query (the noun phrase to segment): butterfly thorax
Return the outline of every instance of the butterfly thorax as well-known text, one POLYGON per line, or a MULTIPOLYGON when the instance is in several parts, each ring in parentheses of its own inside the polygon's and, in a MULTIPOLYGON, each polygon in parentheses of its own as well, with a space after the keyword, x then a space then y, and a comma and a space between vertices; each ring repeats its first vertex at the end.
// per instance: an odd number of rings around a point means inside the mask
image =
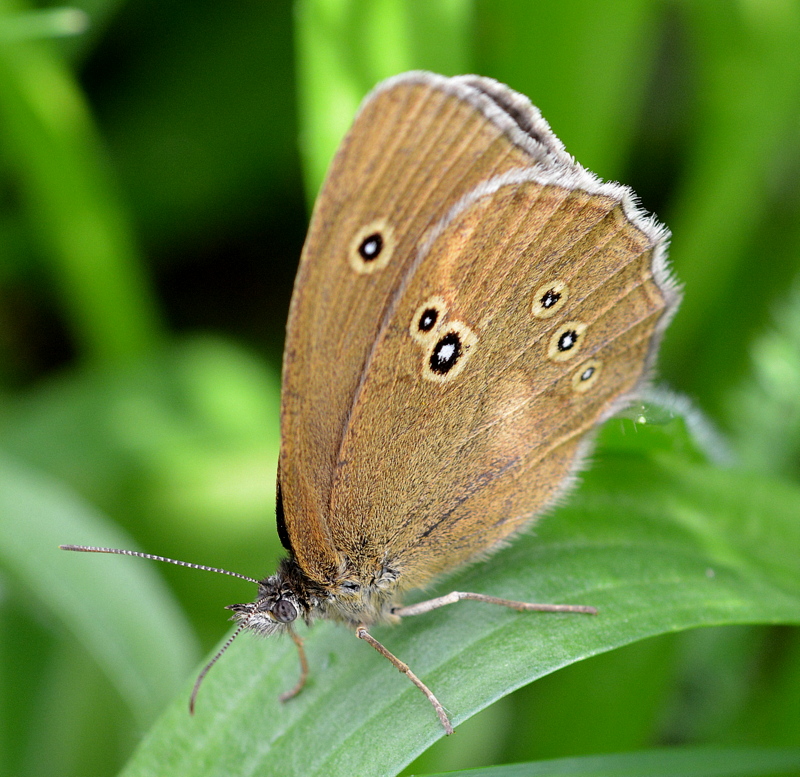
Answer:
POLYGON ((393 622, 398 619, 392 614, 393 607, 397 606, 397 591, 393 588, 380 588, 374 585, 359 585, 359 587, 348 586, 319 603, 316 615, 323 618, 346 623, 352 626, 362 624, 369 625, 381 622, 393 622))
POLYGON ((392 609, 397 603, 397 574, 384 573, 365 583, 354 580, 352 575, 337 575, 337 579, 321 583, 308 577, 294 558, 290 557, 281 561, 278 571, 273 575, 259 582, 258 596, 254 602, 229 605, 234 614, 233 618, 250 630, 265 636, 284 631, 299 617, 309 625, 316 618, 335 620, 353 625, 393 621, 392 609))

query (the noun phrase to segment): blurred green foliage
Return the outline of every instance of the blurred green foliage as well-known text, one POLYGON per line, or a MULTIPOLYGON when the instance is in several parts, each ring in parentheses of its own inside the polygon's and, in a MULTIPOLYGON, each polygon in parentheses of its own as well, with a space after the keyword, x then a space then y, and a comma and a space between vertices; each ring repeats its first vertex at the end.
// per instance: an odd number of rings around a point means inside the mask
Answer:
MULTIPOLYGON (((84 0, 69 12, 20 0, 0 0, 0 751, 0 773, 20 775, 109 775, 119 770, 158 713, 189 683, 193 668, 225 631, 223 605, 253 597, 250 588, 234 580, 120 559, 59 555, 57 542, 128 546, 257 575, 270 573, 281 550, 272 524, 283 326, 310 202, 361 97, 380 79, 411 68, 489 75, 530 96, 575 158, 605 178, 627 182, 673 231, 672 260, 687 296, 666 338, 660 373, 674 389, 687 393, 725 436, 746 484, 761 484, 741 526, 769 538, 771 507, 790 515, 800 470, 800 4, 793 1, 632 0, 240 0, 233 5, 205 0, 84 0)), ((773 613, 762 626, 731 625, 641 640, 568 666, 492 704, 411 765, 415 773, 682 744, 800 746, 800 631, 773 613)), ((613 421, 602 437, 597 470, 578 506, 619 485, 603 456, 659 461, 659 446, 714 490, 715 472, 673 427, 638 435, 613 421)), ((387 743, 353 739, 350 747, 383 748, 387 743)), ((280 649, 256 644, 266 664, 280 649)), ((631 482, 634 500, 649 486, 631 482)), ((418 746, 393 758, 405 764, 418 746)), ((707 520, 714 507, 697 498, 707 520)), ((633 509, 622 497, 613 509, 633 509)))

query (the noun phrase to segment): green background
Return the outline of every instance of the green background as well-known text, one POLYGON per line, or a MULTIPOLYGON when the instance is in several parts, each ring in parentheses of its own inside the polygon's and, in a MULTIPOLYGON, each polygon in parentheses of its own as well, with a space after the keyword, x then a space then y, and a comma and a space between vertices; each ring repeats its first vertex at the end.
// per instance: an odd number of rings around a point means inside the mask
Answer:
POLYGON ((627 182, 673 231, 671 258, 686 298, 665 339, 659 373, 665 383, 688 396, 703 415, 647 413, 654 426, 612 419, 603 430, 593 466, 572 499, 506 552, 445 585, 525 598, 561 597, 602 608, 592 621, 488 612, 471 602, 379 633, 434 688, 460 726, 410 767, 414 773, 626 751, 641 753, 633 773, 670 773, 669 756, 642 752, 659 746, 747 746, 740 756, 698 756, 698 774, 800 773, 800 762, 756 766, 758 748, 800 746, 800 128, 800 4, 790 0, 711 2, 684 0, 405 0, 194 0, 85 0, 68 13, 18 0, 0 0, 0 773, 20 775, 108 775, 128 764, 128 774, 396 774, 443 733, 419 693, 344 630, 320 623, 309 638, 313 680, 307 694, 281 708, 273 696, 293 684, 297 670, 289 641, 241 639, 209 677, 193 719, 185 706, 197 667, 226 633, 224 604, 253 598, 252 587, 239 581, 135 560, 58 553, 59 542, 128 546, 258 576, 271 573, 280 550, 273 524, 282 329, 310 206, 332 153, 364 94, 383 77, 414 68, 492 76, 531 97, 574 157, 602 178, 627 182))

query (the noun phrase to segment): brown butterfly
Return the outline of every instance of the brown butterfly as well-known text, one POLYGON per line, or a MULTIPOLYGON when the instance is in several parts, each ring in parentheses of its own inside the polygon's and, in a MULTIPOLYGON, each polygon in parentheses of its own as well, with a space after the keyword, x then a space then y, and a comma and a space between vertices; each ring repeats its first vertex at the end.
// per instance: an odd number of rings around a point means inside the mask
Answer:
MULTIPOLYGON (((275 575, 257 582, 256 602, 229 606, 240 626, 203 671, 192 694, 192 707, 202 678, 238 633, 245 629, 267 635, 286 630, 298 646, 303 674, 287 698, 299 692, 308 672, 302 644, 291 624, 321 617, 343 622, 406 674, 428 697, 448 734, 453 730, 441 703, 417 676, 368 632, 371 625, 429 611, 466 598, 527 610, 594 613, 588 606, 527 604, 461 591, 404 608, 403 594, 462 564, 490 553, 554 503, 573 483, 589 446, 589 432, 635 397, 649 377, 662 333, 677 308, 680 294, 666 267, 667 230, 639 209, 630 188, 601 181, 575 162, 528 99, 490 78, 410 72, 383 82, 367 97, 334 160, 316 204, 294 287, 284 355, 277 516, 279 536, 288 553, 275 575)), ((135 555, 231 574, 225 571, 130 551, 65 545, 65 549, 135 555)))

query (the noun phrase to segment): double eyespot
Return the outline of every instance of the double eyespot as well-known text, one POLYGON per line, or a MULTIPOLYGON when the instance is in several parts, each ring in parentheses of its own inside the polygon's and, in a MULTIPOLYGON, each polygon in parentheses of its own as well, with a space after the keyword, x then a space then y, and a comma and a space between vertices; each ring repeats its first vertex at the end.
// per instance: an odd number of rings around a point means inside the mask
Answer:
POLYGON ((348 250, 348 260, 351 268, 360 274, 369 274, 382 269, 387 266, 392 257, 396 243, 394 231, 391 225, 384 219, 375 219, 359 229, 351 241, 348 250))
MULTIPOLYGON (((586 325, 578 321, 569 321, 557 327, 550 337, 547 349, 547 355, 549 359, 557 361, 566 361, 573 358, 582 347, 586 325)), ((553 280, 538 287, 534 293, 531 305, 531 313, 535 318, 546 319, 551 317, 564 308, 570 296, 568 285, 560 280, 553 280)))
POLYGON ((422 371, 423 377, 435 382, 445 382, 451 380, 459 374, 467 362, 477 338, 471 328, 459 321, 450 321, 448 317, 448 306, 443 297, 435 296, 426 300, 418 306, 411 318, 408 329, 411 335, 424 349, 422 371))
MULTIPOLYGON (((578 321, 569 321, 557 328, 550 337, 548 348, 548 357, 552 360, 559 362, 566 362, 578 354, 585 338, 586 325, 578 321)), ((596 358, 586 361, 572 374, 571 383, 573 391, 580 393, 585 393, 597 383, 602 369, 602 362, 596 358)))

